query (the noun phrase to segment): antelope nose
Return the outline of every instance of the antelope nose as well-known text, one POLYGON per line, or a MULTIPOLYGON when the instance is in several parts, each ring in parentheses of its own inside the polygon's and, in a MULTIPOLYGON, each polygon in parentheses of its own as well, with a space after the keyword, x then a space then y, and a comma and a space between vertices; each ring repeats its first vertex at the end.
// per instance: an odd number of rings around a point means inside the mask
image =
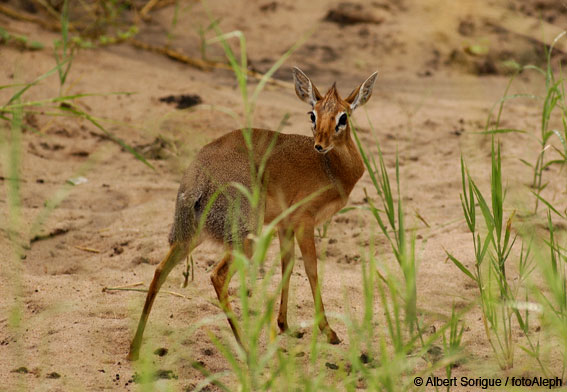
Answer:
POLYGON ((319 144, 317 144, 313 147, 319 152, 321 152, 323 149, 323 147, 319 144))

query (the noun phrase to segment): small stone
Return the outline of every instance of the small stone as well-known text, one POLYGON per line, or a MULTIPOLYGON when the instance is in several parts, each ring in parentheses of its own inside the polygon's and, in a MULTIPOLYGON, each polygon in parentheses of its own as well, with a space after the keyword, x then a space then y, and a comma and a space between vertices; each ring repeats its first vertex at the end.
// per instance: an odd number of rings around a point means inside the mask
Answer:
POLYGON ((168 352, 168 349, 163 347, 159 348, 154 351, 154 354, 159 356, 161 357, 165 356, 168 352))
POLYGON ((369 358, 368 354, 363 352, 360 356, 359 358, 362 363, 365 364, 369 363, 370 362, 370 358, 369 358))
POLYGON ((137 256, 132 260, 132 264, 136 265, 143 264, 150 264, 150 260, 146 257, 141 256, 137 256))
POLYGON ((157 371, 156 370, 155 377, 157 379, 178 379, 178 375, 174 374, 172 370, 165 370, 161 369, 157 371))
POLYGON ((335 364, 328 362, 327 363, 326 361, 325 366, 328 368, 332 370, 336 370, 339 369, 339 366, 335 364))
POLYGON ((292 336, 299 339, 303 338, 303 337, 305 333, 304 331, 296 331, 292 336))

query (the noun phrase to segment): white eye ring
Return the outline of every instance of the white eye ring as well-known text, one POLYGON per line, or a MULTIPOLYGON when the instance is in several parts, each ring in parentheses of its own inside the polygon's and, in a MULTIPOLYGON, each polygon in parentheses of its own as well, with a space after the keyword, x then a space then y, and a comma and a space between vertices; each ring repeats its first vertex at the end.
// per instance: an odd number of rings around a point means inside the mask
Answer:
POLYGON ((316 122, 317 116, 315 111, 310 111, 307 113, 310 117, 310 119, 312 127, 313 132, 315 132, 316 126, 316 122))

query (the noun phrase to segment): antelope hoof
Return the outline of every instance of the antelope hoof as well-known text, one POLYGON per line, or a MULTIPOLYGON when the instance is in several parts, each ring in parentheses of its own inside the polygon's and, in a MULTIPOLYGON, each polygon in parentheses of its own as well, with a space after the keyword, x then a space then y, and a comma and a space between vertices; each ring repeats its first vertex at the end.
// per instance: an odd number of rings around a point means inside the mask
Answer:
POLYGON ((304 337, 305 332, 300 330, 298 330, 290 334, 295 338, 300 339, 304 337))
POLYGON ((139 351, 137 350, 133 350, 131 349, 126 357, 128 361, 135 361, 139 359, 139 351))
POLYGON ((286 322, 280 321, 278 319, 277 323, 280 330, 280 333, 287 333, 289 330, 289 328, 286 322))
POLYGON ((327 338, 329 343, 333 345, 337 345, 341 343, 341 341, 338 337, 336 333, 332 330, 329 329, 329 332, 327 332, 327 338))
POLYGON ((278 320, 278 326, 280 330, 280 334, 285 334, 290 336, 294 338, 300 339, 304 337, 305 332, 301 330, 292 331, 287 324, 288 323, 279 322, 278 320))

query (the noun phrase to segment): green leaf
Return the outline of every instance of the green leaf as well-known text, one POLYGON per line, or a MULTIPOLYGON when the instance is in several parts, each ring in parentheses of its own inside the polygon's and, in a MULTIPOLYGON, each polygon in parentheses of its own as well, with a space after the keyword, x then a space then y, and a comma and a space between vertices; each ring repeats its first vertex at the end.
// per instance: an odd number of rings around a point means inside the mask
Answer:
POLYGON ((542 169, 545 169, 552 165, 557 164, 561 165, 565 163, 565 159, 557 159, 555 160, 551 160, 545 163, 542 167, 542 169))
POLYGON ((5 106, 9 105, 16 100, 20 98, 23 93, 33 86, 38 83, 42 80, 48 77, 59 69, 61 65, 66 64, 69 60, 70 59, 66 59, 55 67, 50 70, 44 74, 40 76, 32 82, 28 84, 23 88, 20 90, 10 98, 6 105, 1 108, 0 109, 1 111, 5 106))
POLYGON ((534 167, 533 164, 530 163, 525 160, 520 158, 520 161, 527 166, 532 168, 534 167))
POLYGON ((37 41, 31 41, 28 43, 28 47, 33 50, 40 50, 44 48, 44 46, 41 42, 37 41))
POLYGON ((497 129, 493 129, 485 131, 479 132, 472 132, 475 134, 492 134, 490 135, 496 134, 515 133, 527 133, 527 131, 518 129, 499 128, 497 129))
POLYGON ((466 47, 465 50, 467 53, 476 56, 483 56, 487 55, 489 51, 489 47, 486 45, 477 44, 473 44, 466 47))
POLYGON ((524 346, 520 345, 519 344, 520 349, 521 349, 525 352, 530 356, 534 358, 539 360, 539 354, 531 350, 524 346))
POLYGON ((449 252, 445 251, 450 260, 464 273, 474 281, 478 283, 477 279, 470 270, 451 254, 449 252))
POLYGON ((68 106, 60 106, 59 109, 65 111, 72 113, 77 116, 84 118, 90 122, 112 140, 134 156, 137 159, 146 165, 153 170, 155 169, 145 158, 132 147, 126 143, 121 139, 117 137, 112 133, 104 128, 96 119, 87 113, 81 111, 70 105, 68 106))
POLYGON ((537 193, 532 191, 531 191, 534 196, 541 201, 552 211, 560 217, 564 219, 567 219, 567 216, 566 216, 562 214, 549 202, 537 193))

